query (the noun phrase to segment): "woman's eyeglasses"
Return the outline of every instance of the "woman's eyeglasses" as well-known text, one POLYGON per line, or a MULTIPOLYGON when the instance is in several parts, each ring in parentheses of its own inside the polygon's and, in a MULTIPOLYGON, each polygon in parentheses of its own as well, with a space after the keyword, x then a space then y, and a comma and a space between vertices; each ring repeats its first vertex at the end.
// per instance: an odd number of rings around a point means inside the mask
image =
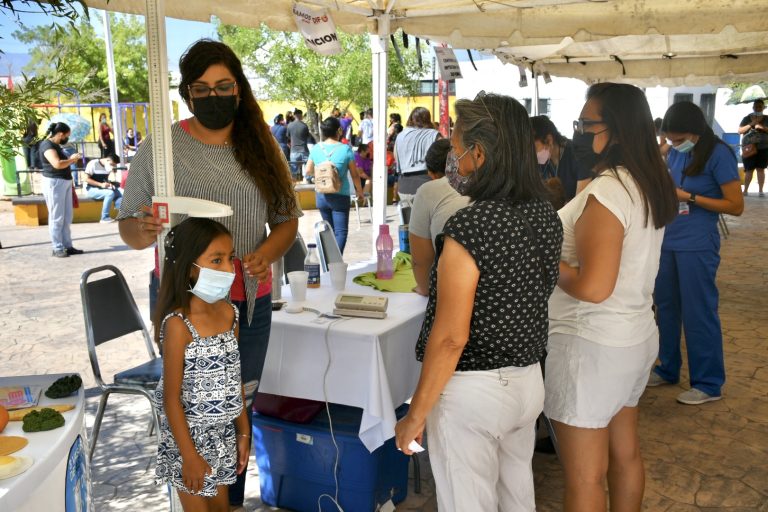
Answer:
POLYGON ((192 98, 202 98, 210 96, 215 90, 215 96, 230 96, 234 95, 237 82, 232 82, 230 83, 225 83, 219 84, 213 87, 210 87, 204 84, 193 84, 187 87, 192 98))
POLYGON ((573 121, 573 127, 574 131, 580 134, 584 134, 587 127, 592 126, 598 125, 605 124, 602 120, 591 120, 580 118, 580 119, 573 121))

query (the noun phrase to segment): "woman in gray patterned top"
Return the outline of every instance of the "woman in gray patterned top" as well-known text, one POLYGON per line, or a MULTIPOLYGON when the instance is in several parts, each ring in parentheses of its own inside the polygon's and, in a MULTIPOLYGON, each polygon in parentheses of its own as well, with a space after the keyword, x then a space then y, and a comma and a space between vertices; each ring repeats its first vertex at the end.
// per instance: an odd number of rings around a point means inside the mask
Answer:
POLYGON ((535 505, 531 462, 534 446, 534 424, 543 407, 544 387, 539 363, 547 340, 547 301, 557 281, 563 227, 547 199, 547 194, 538 172, 531 127, 525 109, 511 97, 484 94, 473 101, 460 100, 454 105, 458 116, 445 169, 447 179, 457 191, 475 202, 455 213, 448 221, 436 242, 437 259, 431 271, 428 309, 416 349, 417 358, 423 361, 421 377, 407 416, 396 425, 396 445, 409 455, 411 441, 420 441, 426 424, 428 436, 439 511, 534 511, 535 505))
MULTIPOLYGON (((236 256, 242 260, 242 271, 236 263, 236 278, 229 297, 240 310, 240 350, 243 380, 246 387, 246 400, 250 400, 258 385, 266 355, 271 321, 270 264, 284 254, 295 239, 300 211, 296 202, 287 165, 280 149, 265 121, 236 55, 223 43, 203 39, 190 47, 180 60, 181 79, 178 90, 194 116, 171 126, 175 193, 180 196, 194 197, 230 205, 234 212, 232 216, 219 219, 233 234, 236 256), (268 223, 271 234, 265 234, 268 223)), ((159 219, 151 216, 151 198, 155 191, 152 161, 152 138, 148 137, 134 157, 118 219, 122 239, 134 249, 143 249, 153 245, 161 228, 159 219), (134 214, 144 211, 150 216, 135 218, 134 214)), ((230 490, 230 502, 236 506, 243 502, 244 471, 230 490)))

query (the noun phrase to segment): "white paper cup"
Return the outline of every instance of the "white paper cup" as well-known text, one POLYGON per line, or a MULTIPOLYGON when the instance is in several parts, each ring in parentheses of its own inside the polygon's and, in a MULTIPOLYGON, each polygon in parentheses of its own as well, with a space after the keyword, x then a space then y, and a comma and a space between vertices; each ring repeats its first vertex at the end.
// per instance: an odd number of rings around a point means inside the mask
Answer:
POLYGON ((287 274, 291 292, 291 300, 295 302, 302 302, 306 300, 306 295, 308 276, 308 272, 304 271, 294 271, 287 274))
POLYGON ((329 263, 328 266, 331 278, 332 285, 334 290, 341 291, 345 289, 346 283, 347 272, 348 264, 343 262, 337 262, 333 263, 329 263))

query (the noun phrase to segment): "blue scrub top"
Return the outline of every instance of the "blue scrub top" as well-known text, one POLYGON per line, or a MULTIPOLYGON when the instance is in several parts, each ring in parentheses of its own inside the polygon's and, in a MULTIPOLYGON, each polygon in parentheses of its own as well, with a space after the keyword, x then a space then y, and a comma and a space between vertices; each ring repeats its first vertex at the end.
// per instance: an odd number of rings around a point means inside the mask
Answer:
POLYGON ((354 153, 349 145, 340 143, 331 143, 323 142, 312 147, 309 156, 309 160, 312 160, 315 166, 328 160, 334 163, 338 171, 342 186, 338 194, 350 196, 350 189, 348 177, 347 178, 350 161, 354 161, 354 153))
MULTIPOLYGON (((723 197, 721 186, 725 184, 739 179, 736 157, 728 146, 717 142, 703 170, 698 176, 683 176, 683 170, 691 163, 696 147, 690 153, 681 153, 671 148, 668 154, 667 161, 673 181, 677 187, 700 196, 719 199, 723 197)), ((662 250, 679 251, 720 250, 720 238, 717 226, 719 214, 690 203, 688 215, 679 215, 666 227, 662 250)))

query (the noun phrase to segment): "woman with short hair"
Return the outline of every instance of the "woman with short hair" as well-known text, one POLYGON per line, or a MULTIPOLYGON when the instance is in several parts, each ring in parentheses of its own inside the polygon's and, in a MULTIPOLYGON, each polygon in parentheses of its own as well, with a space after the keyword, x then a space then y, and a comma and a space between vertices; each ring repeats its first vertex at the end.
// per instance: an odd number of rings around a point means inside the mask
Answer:
POLYGON ((459 192, 475 202, 453 214, 436 242, 437 260, 431 271, 426 316, 416 348, 417 359, 423 361, 421 376, 407 415, 396 425, 396 444, 405 454, 412 454, 411 441, 421 442, 425 424, 429 438, 430 460, 436 486, 439 511, 534 511, 535 503, 531 464, 535 437, 534 424, 542 409, 544 390, 539 363, 547 341, 547 301, 555 285, 563 231, 558 218, 550 204, 537 168, 532 132, 526 110, 512 97, 485 94, 473 100, 456 100, 457 119, 445 168, 447 180, 459 192))

